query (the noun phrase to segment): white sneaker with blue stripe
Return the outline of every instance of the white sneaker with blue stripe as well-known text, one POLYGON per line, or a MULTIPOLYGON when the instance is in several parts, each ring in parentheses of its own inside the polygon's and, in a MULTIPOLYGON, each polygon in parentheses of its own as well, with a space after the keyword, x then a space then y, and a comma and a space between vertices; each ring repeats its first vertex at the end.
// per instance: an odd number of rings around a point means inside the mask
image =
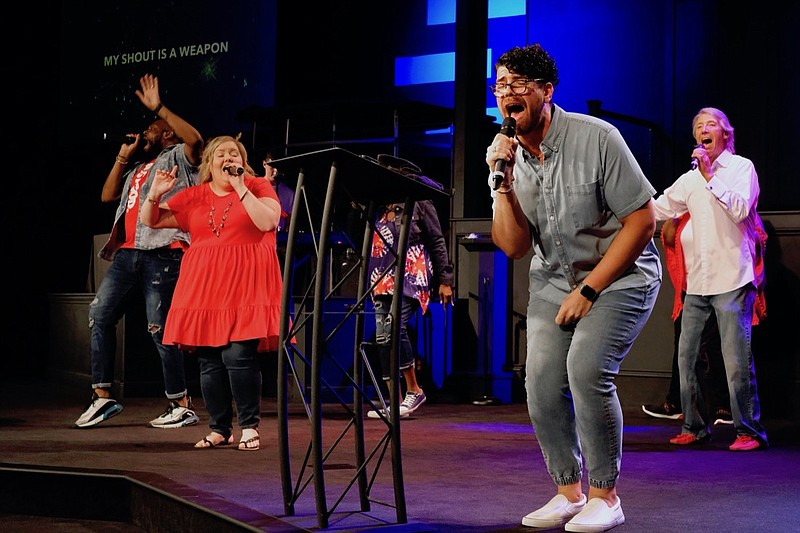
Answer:
POLYGON ((91 401, 83 413, 75 423, 75 428, 86 428, 94 426, 118 414, 123 410, 123 406, 113 398, 101 398, 95 393, 93 393, 91 401))

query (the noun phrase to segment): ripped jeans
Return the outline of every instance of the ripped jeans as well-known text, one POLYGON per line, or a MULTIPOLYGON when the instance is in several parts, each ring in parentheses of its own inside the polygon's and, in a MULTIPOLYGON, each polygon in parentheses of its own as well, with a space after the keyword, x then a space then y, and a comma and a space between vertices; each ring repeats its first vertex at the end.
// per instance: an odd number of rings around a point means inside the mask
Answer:
MULTIPOLYGON (((376 343, 380 349, 380 360, 383 380, 390 380, 390 349, 392 329, 392 318, 391 313, 392 295, 381 295, 373 297, 376 323, 376 343)), ((407 330, 407 325, 410 319, 420 306, 419 301, 413 298, 402 295, 400 312, 401 316, 400 331, 400 340, 398 350, 399 370, 411 368, 415 363, 415 352, 407 330)))
POLYGON ((183 351, 175 347, 162 344, 163 332, 174 289, 178 278, 183 251, 179 249, 160 248, 155 250, 122 249, 118 250, 89 307, 89 326, 91 330, 91 356, 92 388, 110 388, 114 380, 115 360, 117 340, 116 335, 116 325, 127 310, 135 295, 135 291, 141 291, 144 297, 147 326, 161 359, 166 395, 168 399, 177 399, 187 394, 183 351))

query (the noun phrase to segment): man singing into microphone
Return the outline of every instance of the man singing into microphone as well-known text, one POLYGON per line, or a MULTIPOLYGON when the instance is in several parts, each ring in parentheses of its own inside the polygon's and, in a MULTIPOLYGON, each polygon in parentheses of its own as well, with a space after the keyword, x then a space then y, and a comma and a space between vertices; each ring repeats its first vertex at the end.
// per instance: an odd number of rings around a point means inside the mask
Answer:
POLYGON ((510 49, 495 63, 496 83, 490 86, 502 115, 516 119, 516 136, 497 134, 486 152, 492 190, 498 161, 506 161, 501 184, 490 193, 494 197, 492 235, 497 246, 513 259, 522 258, 532 249, 527 317, 526 387, 528 412, 548 470, 558 492, 548 503, 523 517, 522 525, 548 529, 564 525, 566 531, 604 531, 625 522, 616 486, 621 464, 623 432, 622 412, 614 381, 623 360, 651 314, 661 283, 661 262, 652 239, 656 226, 652 197, 655 192, 615 126, 591 116, 567 112, 552 102, 559 75, 553 58, 538 44, 510 49), (584 463, 588 478, 588 499, 582 489, 584 463))
POLYGON ((160 355, 168 407, 165 412, 148 423, 154 428, 177 428, 197 424, 198 419, 187 393, 183 351, 163 343, 163 332, 184 250, 188 247, 189 234, 176 229, 154 230, 139 222, 138 216, 157 170, 176 170, 174 192, 196 184, 203 139, 197 130, 165 105, 160 99, 158 77, 147 74, 140 79, 140 89, 135 91, 143 105, 158 117, 143 133, 132 135, 134 142, 122 144, 102 189, 101 198, 102 202, 119 202, 109 240, 98 254, 111 264, 90 305, 92 397, 84 412, 74 423, 77 428, 92 427, 120 413, 123 407, 112 395, 116 346, 116 325, 128 308, 135 290, 144 295, 147 328, 160 355), (132 157, 139 152, 145 158, 133 165, 132 157))
POLYGON ((752 320, 758 290, 765 280, 759 257, 764 247, 758 232, 763 226, 756 209, 760 190, 756 171, 751 160, 735 154, 734 129, 725 114, 717 108, 708 107, 700 110, 692 121, 693 134, 697 144, 692 153, 692 168, 682 175, 655 200, 657 219, 662 220, 690 213, 690 219, 680 237, 685 265, 686 287, 678 349, 678 365, 680 376, 681 404, 684 420, 682 432, 669 442, 676 445, 694 445, 710 438, 709 425, 701 414, 702 392, 694 371, 700 351, 703 327, 711 313, 715 313, 721 338, 722 354, 728 379, 732 415, 738 438, 728 447, 732 451, 748 451, 768 446, 767 435, 760 421, 760 411, 751 341, 752 320))

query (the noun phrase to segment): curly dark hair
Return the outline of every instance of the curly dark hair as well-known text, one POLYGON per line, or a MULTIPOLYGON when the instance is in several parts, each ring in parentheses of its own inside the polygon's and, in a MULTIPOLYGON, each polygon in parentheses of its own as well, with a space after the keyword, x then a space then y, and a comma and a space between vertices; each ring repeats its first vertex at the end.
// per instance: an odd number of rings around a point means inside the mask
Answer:
POLYGON ((513 73, 522 75, 530 79, 541 79, 546 82, 550 82, 554 87, 559 83, 558 72, 555 60, 545 51, 539 43, 531 44, 523 47, 515 47, 502 54, 495 65, 495 70, 502 66, 504 66, 513 73))

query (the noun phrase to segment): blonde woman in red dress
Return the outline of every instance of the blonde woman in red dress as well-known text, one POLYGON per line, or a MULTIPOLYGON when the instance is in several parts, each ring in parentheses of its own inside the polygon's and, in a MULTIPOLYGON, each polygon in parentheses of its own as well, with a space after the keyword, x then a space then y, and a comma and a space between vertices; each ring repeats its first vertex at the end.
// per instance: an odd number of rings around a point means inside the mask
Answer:
POLYGON ((181 228, 190 234, 191 244, 185 255, 165 328, 164 341, 194 352, 199 360, 202 393, 209 415, 210 433, 194 446, 201 449, 233 444, 233 424, 234 404, 241 435, 238 448, 247 451, 258 450, 262 381, 258 353, 278 349, 282 280, 276 248, 276 232, 281 212, 279 200, 270 182, 255 176, 247 161, 246 149, 236 137, 220 136, 209 141, 203 153, 200 169, 200 184, 186 189, 162 201, 162 196, 171 190, 175 182, 174 172, 158 171, 141 212, 142 222, 154 228, 173 227, 181 228))

